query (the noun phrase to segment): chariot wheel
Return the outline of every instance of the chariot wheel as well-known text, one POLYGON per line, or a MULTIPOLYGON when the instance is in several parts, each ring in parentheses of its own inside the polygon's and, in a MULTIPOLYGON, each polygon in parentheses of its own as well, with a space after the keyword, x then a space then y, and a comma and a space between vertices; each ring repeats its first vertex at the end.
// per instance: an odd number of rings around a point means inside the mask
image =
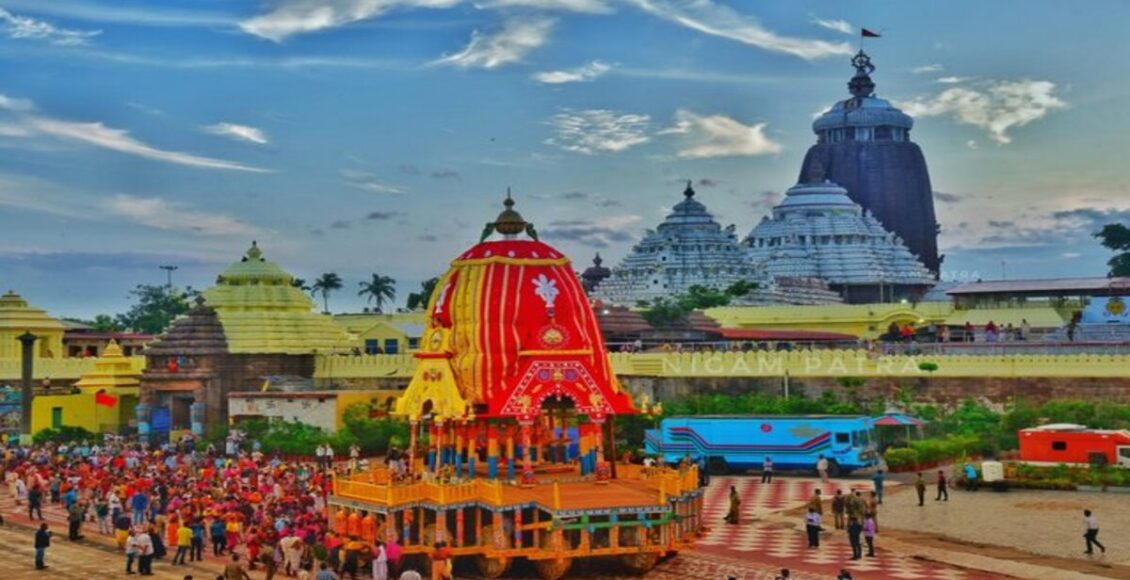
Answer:
MULTIPOLYGON (((483 554, 477 555, 475 561, 479 571, 485 578, 498 578, 505 574, 512 564, 512 558, 506 557, 490 557, 483 554)), ((487 525, 481 528, 479 535, 479 546, 508 549, 512 546, 512 539, 505 533, 501 533, 501 538, 497 538, 493 526, 487 525)))

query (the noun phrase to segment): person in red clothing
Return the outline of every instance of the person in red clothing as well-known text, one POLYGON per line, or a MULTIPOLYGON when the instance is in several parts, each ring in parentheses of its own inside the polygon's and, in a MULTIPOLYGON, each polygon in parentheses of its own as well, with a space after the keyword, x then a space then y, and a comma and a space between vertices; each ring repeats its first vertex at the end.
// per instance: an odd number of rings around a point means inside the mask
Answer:
POLYGON ((937 492, 936 501, 943 501, 948 501, 948 488, 947 479, 943 470, 939 470, 937 477, 937 492))

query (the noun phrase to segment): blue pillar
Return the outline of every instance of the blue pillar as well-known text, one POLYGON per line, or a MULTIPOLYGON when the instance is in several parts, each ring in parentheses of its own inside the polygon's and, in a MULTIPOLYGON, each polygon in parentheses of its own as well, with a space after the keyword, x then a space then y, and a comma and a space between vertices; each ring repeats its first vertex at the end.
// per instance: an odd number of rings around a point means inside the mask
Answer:
POLYGON ((462 472, 462 453, 453 453, 454 457, 454 474, 457 478, 462 472))
POLYGON ((201 402, 195 402, 190 405, 191 428, 193 434, 197 436, 202 436, 204 433, 203 419, 205 410, 205 405, 201 402))
POLYGON ((474 477, 475 473, 475 456, 469 456, 467 462, 467 467, 468 465, 466 476, 469 478, 474 477))
POLYGON ((429 449, 427 457, 428 470, 435 472, 437 468, 436 464, 437 456, 434 449, 429 449))
POLYGON ((498 475, 498 465, 499 459, 495 456, 488 456, 487 461, 487 472, 488 478, 493 479, 497 479, 498 475))
POLYGON ((138 433, 143 439, 148 437, 150 433, 150 405, 143 403, 138 403, 135 408, 135 412, 138 424, 138 433))
POLYGON ((515 472, 516 468, 516 461, 514 457, 509 457, 507 466, 507 480, 515 480, 516 478, 515 472))

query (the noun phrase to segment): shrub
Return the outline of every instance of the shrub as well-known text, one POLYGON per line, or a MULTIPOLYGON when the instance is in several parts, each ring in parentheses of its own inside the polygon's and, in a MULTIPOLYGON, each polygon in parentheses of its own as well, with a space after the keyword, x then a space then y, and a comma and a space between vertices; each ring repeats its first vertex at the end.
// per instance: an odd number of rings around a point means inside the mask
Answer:
POLYGON ((95 439, 95 434, 82 427, 66 426, 61 426, 58 428, 53 428, 45 429, 33 435, 33 443, 37 445, 47 443, 64 443, 85 442, 95 439))
POLYGON ((884 454, 884 459, 889 469, 893 470, 911 467, 919 464, 919 453, 915 449, 909 448, 890 448, 884 454))

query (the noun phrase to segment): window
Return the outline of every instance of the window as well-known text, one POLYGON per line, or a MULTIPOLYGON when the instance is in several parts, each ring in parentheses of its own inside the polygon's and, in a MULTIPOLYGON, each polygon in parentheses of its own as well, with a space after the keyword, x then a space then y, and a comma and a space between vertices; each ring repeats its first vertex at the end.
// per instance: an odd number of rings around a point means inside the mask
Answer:
POLYGON ((1052 441, 1052 450, 1059 451, 1066 451, 1067 445, 1066 441, 1052 441))
POLYGON ((858 447, 860 444, 860 432, 854 430, 851 434, 852 441, 851 442, 853 447, 858 447))
POLYGON ((394 338, 384 339, 384 354, 398 354, 399 350, 399 341, 394 338))
POLYGON ((1130 458, 1130 447, 1123 447, 1119 448, 1119 456, 1123 458, 1130 458))
POLYGON ((418 349, 419 345, 419 337, 408 337, 408 349, 413 350, 418 349))
POLYGON ((380 350, 378 340, 374 339, 365 339, 365 353, 370 355, 375 354, 379 354, 380 350))
POLYGON ((841 443, 845 444, 850 442, 850 435, 847 433, 836 433, 835 438, 835 443, 841 443))

